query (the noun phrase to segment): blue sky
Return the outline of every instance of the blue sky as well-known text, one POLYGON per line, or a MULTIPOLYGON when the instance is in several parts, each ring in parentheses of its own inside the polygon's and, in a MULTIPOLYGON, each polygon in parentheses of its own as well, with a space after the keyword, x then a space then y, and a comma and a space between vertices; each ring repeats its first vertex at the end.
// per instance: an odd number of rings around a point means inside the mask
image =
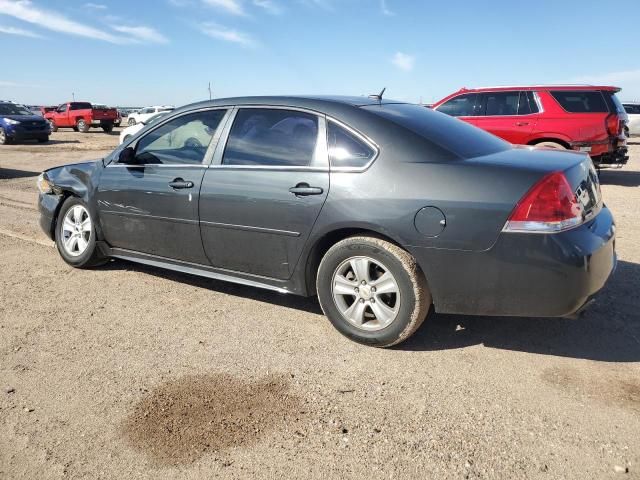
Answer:
POLYGON ((120 105, 181 104, 208 98, 207 83, 211 81, 214 96, 281 94, 371 94, 387 86, 386 96, 403 100, 432 102, 464 86, 549 83, 602 83, 622 86, 621 100, 640 100, 640 59, 635 34, 622 19, 640 19, 640 2, 627 2, 607 13, 605 3, 574 0, 539 1, 528 4, 504 1, 338 0, 31 0, 0 0, 0 43, 4 57, 0 71, 0 98, 28 104, 54 104, 69 100, 73 91, 76 99, 120 105))

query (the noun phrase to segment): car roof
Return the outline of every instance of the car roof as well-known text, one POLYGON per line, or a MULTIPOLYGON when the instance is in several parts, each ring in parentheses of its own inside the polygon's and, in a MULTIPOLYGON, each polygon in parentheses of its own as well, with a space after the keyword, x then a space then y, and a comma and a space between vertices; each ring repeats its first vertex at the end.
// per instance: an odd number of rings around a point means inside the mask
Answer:
POLYGON ((583 91, 600 90, 618 92, 622 89, 616 86, 596 85, 574 84, 553 84, 551 85, 521 85, 499 86, 476 87, 472 88, 462 87, 457 93, 466 91, 468 92, 491 91, 503 91, 522 90, 526 91, 545 90, 583 91))
POLYGON ((347 107, 360 107, 370 105, 405 103, 397 101, 384 99, 380 101, 372 98, 361 96, 307 96, 302 95, 298 96, 257 96, 233 97, 202 101, 181 107, 180 110, 186 109, 201 108, 212 106, 231 106, 235 105, 242 106, 285 106, 303 108, 320 111, 340 109, 347 107))

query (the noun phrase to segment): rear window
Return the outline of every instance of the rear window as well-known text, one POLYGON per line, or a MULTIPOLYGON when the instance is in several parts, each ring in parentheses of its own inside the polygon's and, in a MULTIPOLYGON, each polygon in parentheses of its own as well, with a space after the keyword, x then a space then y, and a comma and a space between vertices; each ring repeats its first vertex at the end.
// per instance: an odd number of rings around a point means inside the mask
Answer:
POLYGON ((362 107, 417 134, 439 148, 447 151, 460 158, 469 158, 491 154, 511 148, 508 143, 491 134, 462 121, 441 113, 414 104, 385 104, 379 105, 362 107))
POLYGON ((558 101, 564 110, 571 113, 608 113, 609 109, 601 91, 550 91, 551 95, 558 101))

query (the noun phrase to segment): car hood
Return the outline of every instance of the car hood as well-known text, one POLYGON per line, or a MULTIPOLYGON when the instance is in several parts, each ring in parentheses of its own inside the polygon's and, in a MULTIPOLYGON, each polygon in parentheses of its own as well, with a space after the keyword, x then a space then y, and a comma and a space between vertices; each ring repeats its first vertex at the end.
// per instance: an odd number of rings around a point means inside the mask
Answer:
POLYGON ((4 118, 8 118, 14 120, 22 122, 35 121, 44 121, 43 117, 38 115, 33 114, 35 115, 0 115, 0 117, 4 118))

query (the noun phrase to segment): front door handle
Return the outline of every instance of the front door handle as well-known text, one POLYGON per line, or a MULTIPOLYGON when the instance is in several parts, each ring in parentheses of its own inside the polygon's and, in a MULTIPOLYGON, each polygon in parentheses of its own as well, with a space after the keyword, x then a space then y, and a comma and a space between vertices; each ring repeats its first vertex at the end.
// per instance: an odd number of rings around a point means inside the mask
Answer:
POLYGON ((319 195, 323 193, 323 189, 319 187, 313 187, 306 183, 300 183, 295 186, 289 189, 289 192, 294 194, 298 196, 319 195))
POLYGON ((168 184, 171 188, 176 189, 189 189, 194 187, 194 183, 191 181, 186 181, 181 178, 177 178, 168 184))

